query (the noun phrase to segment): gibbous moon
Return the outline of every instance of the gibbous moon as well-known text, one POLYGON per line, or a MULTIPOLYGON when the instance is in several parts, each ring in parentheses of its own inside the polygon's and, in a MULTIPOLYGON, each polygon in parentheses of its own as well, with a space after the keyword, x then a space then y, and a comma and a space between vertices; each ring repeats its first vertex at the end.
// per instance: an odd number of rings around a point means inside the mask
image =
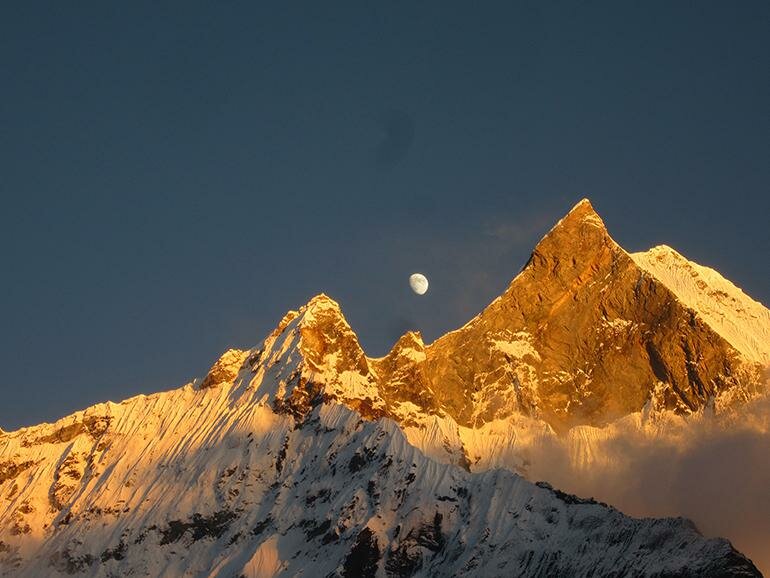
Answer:
POLYGON ((411 288, 416 294, 421 295, 425 294, 427 292, 429 285, 428 279, 424 275, 420 273, 415 273, 410 276, 409 280, 409 284, 411 288))

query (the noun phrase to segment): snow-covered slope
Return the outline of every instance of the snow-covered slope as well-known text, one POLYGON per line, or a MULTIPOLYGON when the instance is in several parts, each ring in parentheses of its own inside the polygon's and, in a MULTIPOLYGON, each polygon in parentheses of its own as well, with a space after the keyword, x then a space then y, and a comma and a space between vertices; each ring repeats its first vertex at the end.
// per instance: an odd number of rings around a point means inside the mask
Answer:
POLYGON ((687 306, 696 311, 701 318, 749 360, 766 366, 770 365, 770 311, 760 303, 752 299, 736 286, 713 269, 688 260, 672 248, 662 245, 646 251, 630 255, 638 265, 663 282, 687 306))
POLYGON ((407 441, 396 423, 388 419, 368 420, 338 401, 369 393, 365 366, 354 372, 347 365, 361 360, 344 348, 347 335, 328 300, 320 296, 299 312, 291 312, 260 349, 226 352, 203 380, 169 392, 98 405, 56 422, 9 433, 0 438, 0 567, 7 576, 93 575, 202 576, 577 576, 618 575, 759 576, 754 566, 724 540, 704 538, 684 519, 632 519, 602 504, 579 499, 500 469, 477 474, 429 459, 407 441))

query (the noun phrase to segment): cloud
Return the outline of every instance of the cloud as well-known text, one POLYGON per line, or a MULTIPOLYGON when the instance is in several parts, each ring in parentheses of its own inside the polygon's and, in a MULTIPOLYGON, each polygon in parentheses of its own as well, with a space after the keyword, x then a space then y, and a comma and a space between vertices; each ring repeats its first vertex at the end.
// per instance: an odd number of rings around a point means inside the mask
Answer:
POLYGON ((585 469, 571 464, 566 442, 553 442, 544 448, 529 474, 531 478, 547 480, 555 486, 578 495, 592 496, 634 516, 684 516, 694 521, 701 532, 710 537, 728 537, 736 548, 751 558, 763 573, 770 573, 770 430, 770 398, 762 397, 733 412, 717 418, 682 420, 679 425, 652 435, 638 429, 631 429, 612 436, 602 444, 600 461, 585 469))

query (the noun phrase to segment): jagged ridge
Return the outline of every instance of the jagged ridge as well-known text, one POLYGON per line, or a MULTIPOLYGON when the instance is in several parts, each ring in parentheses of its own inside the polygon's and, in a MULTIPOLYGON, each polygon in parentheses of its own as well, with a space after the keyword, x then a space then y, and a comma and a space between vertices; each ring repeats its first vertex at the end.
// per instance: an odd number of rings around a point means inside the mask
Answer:
POLYGON ((362 362, 356 354, 337 355, 321 346, 327 332, 343 343, 349 335, 330 299, 320 298, 286 318, 260 349, 226 353, 203 381, 169 392, 94 407, 53 424, 24 429, 4 437, 0 454, 16 463, 0 482, 0 492, 9 506, 0 515, 0 566, 7 575, 189 575, 291 576, 310 568, 320 576, 449 576, 633 574, 637 575, 758 576, 755 567, 724 540, 704 538, 683 519, 633 520, 602 504, 573 497, 501 470, 475 474, 432 461, 407 442, 394 421, 366 421, 356 412, 330 399, 340 393, 317 386, 327 370, 342 373, 362 362))

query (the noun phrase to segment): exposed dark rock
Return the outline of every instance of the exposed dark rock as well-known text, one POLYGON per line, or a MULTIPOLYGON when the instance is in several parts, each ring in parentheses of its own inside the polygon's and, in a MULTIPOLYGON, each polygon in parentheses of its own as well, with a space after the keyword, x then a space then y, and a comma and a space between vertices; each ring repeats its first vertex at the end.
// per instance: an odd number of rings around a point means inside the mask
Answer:
POLYGON ((111 559, 118 560, 122 560, 125 556, 127 552, 127 545, 122 541, 114 548, 105 550, 101 555, 100 558, 103 563, 111 559))
POLYGON ((287 435, 276 458, 275 467, 276 467, 276 471, 279 475, 282 471, 284 462, 286 457, 288 446, 290 440, 288 435, 287 435))
POLYGON ((350 460, 348 464, 348 468, 351 473, 354 473, 360 470, 373 460, 377 453, 376 448, 366 447, 358 450, 350 460))
POLYGON ((28 447, 36 444, 45 443, 65 443, 70 441, 82 433, 87 433, 92 439, 97 440, 107 431, 112 419, 110 416, 86 416, 81 420, 62 427, 50 434, 31 439, 24 439, 21 446, 28 447))
POLYGON ((11 461, 0 462, 0 484, 1 484, 10 479, 16 478, 19 474, 36 464, 33 460, 22 461, 18 463, 11 461))
POLYGON ((320 490, 315 494, 310 495, 305 498, 305 502, 307 506, 313 505, 317 500, 321 500, 321 502, 326 502, 331 492, 330 488, 324 488, 320 490))
POLYGON ((251 532, 252 535, 257 536, 259 535, 271 525, 273 521, 269 515, 266 519, 260 522, 255 526, 251 532))
POLYGON ((375 578, 380 556, 380 551, 377 539, 373 532, 367 526, 359 533, 353 546, 345 560, 343 570, 343 577, 348 578, 375 578))
POLYGON ((386 572, 389 577, 400 578, 407 578, 414 575, 422 566, 422 554, 419 548, 415 548, 415 541, 400 541, 397 547, 389 552, 385 565, 386 572))
POLYGON ((446 539, 442 532, 443 515, 436 511, 432 520, 409 530, 407 534, 398 541, 398 546, 390 552, 386 561, 386 571, 389 576, 400 577, 412 576, 418 570, 423 567, 425 558, 431 559, 445 549, 446 539))
POLYGON ((539 487, 546 489, 562 501, 568 504, 600 504, 609 508, 604 502, 598 502, 592 498, 582 498, 559 490, 554 488, 548 483, 543 481, 535 482, 535 484, 539 487))
POLYGON ((305 520, 300 524, 305 530, 305 534, 308 540, 312 540, 328 532, 331 527, 331 520, 326 520, 320 523, 319 523, 314 520, 305 520))
POLYGON ((86 471, 86 461, 81 453, 74 452, 68 454, 57 466, 54 472, 53 481, 49 493, 49 501, 53 509, 58 510, 63 510, 80 485, 86 471))
POLYGON ((351 473, 354 473, 362 469, 368 462, 366 455, 362 452, 356 452, 353 457, 349 460, 348 468, 351 473))
POLYGON ((67 549, 62 551, 58 551, 51 555, 49 561, 49 565, 58 571, 69 574, 74 574, 86 571, 96 560, 91 554, 74 555, 67 549))
POLYGON ((219 538, 225 533, 231 522, 236 516, 235 512, 227 510, 223 510, 214 513, 209 516, 204 516, 197 513, 188 521, 184 521, 176 520, 170 521, 168 527, 161 530, 162 539, 159 544, 163 545, 178 542, 188 531, 193 542, 206 538, 219 538))
POLYGON ((422 546, 435 553, 441 551, 444 547, 446 543, 446 539, 442 533, 442 526, 443 514, 436 512, 433 519, 432 524, 423 525, 420 529, 417 535, 417 543, 422 546))

